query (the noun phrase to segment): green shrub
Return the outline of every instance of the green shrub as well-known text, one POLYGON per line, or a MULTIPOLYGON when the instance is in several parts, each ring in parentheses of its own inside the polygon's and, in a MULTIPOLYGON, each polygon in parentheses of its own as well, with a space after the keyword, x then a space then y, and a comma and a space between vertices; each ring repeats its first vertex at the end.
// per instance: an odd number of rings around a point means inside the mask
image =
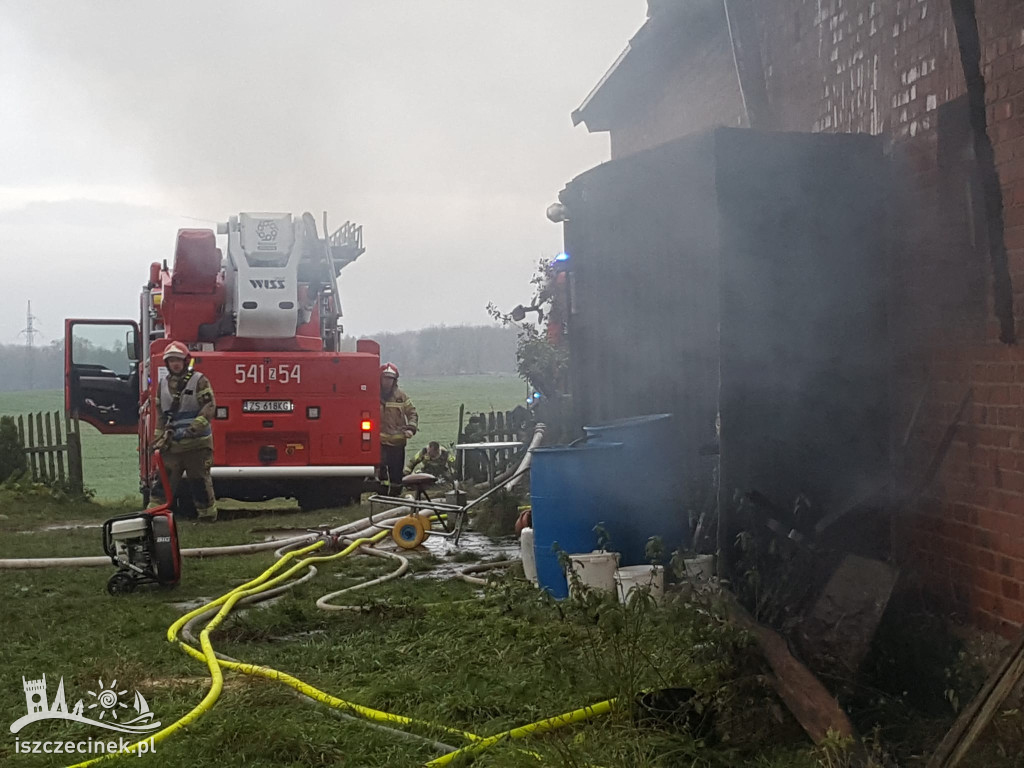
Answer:
POLYGON ((14 475, 25 473, 27 466, 23 443, 18 432, 14 419, 9 416, 2 416, 0 420, 0 481, 6 480, 14 475))

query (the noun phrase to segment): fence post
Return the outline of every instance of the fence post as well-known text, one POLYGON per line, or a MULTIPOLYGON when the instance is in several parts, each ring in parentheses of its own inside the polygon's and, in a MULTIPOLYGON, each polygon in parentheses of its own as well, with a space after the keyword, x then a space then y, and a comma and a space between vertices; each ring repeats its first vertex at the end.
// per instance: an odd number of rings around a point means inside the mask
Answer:
POLYGON ((35 435, 35 431, 33 413, 28 413, 28 439, 24 446, 28 452, 28 457, 29 467, 33 482, 38 481, 37 460, 37 455, 32 449, 36 446, 35 435))
POLYGON ((56 441, 56 457, 58 478, 61 482, 65 482, 67 478, 65 471, 64 458, 64 454, 69 448, 62 438, 61 429, 61 416, 59 412, 54 412, 53 417, 54 430, 56 441))
POLYGON ((37 440, 36 447, 38 449, 36 453, 38 462, 39 474, 40 480, 47 483, 50 479, 47 474, 44 437, 43 420, 43 413, 38 411, 35 415, 36 425, 36 436, 37 440))
POLYGON ((81 441, 79 427, 79 422, 77 416, 72 421, 65 414, 65 424, 67 436, 69 475, 69 487, 73 493, 81 494, 84 490, 81 441))
POLYGON ((59 452, 60 448, 59 443, 54 443, 53 438, 52 422, 54 414, 48 411, 45 414, 45 433, 47 450, 45 454, 47 467, 49 475, 50 482, 54 482, 58 479, 56 471, 55 453, 59 452))
MULTIPOLYGON (((27 438, 23 416, 19 415, 17 419, 17 425, 19 436, 23 452, 27 447, 27 438)), ((26 467, 28 464, 28 457, 29 455, 26 450, 26 467)))
MULTIPOLYGON (((457 437, 456 444, 464 443, 464 424, 465 404, 460 404, 457 437)), ((464 451, 456 451, 456 459, 455 476, 461 481, 465 481, 465 476, 463 472, 463 457, 464 451)))
MULTIPOLYGON (((494 414, 496 430, 495 441, 500 442, 504 440, 505 432, 505 421, 503 413, 499 412, 494 414)), ((497 454, 494 459, 496 465, 494 474, 498 475, 497 466, 503 466, 507 464, 508 452, 505 448, 495 452, 497 454)))

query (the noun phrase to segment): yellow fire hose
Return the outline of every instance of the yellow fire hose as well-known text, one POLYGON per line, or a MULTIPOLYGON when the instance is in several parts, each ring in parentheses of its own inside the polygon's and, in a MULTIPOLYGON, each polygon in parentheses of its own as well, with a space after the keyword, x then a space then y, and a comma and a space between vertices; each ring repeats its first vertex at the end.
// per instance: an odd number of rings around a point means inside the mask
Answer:
POLYGON ((239 600, 269 589, 288 579, 297 572, 314 564, 343 558, 363 546, 375 543, 391 532, 386 530, 372 536, 355 540, 339 552, 329 555, 306 557, 274 577, 291 560, 322 548, 326 542, 321 541, 287 553, 259 576, 179 618, 168 629, 166 638, 191 656, 206 663, 211 675, 211 687, 200 703, 184 716, 167 727, 119 752, 76 764, 70 768, 84 768, 128 752, 137 752, 141 744, 160 742, 194 722, 214 705, 223 689, 222 667, 284 683, 305 695, 330 706, 373 721, 402 726, 417 726, 458 736, 469 742, 468 746, 428 762, 427 766, 444 766, 461 755, 478 753, 505 740, 518 739, 587 720, 611 711, 615 700, 610 700, 523 726, 486 738, 463 730, 385 712, 343 700, 326 693, 286 673, 268 667, 231 661, 217 657, 209 635, 219 626, 239 600), (194 617, 220 604, 220 609, 199 635, 201 652, 177 638, 181 628, 194 617))
MULTIPOLYGON (((211 675, 211 687, 200 703, 180 719, 149 737, 129 745, 125 750, 76 764, 70 768, 84 768, 125 753, 137 752, 142 743, 156 743, 161 741, 195 721, 213 705, 219 697, 223 684, 221 665, 214 652, 209 636, 209 631, 221 616, 222 610, 200 635, 201 653, 183 643, 178 644, 187 652, 206 662, 211 675)), ((319 549, 325 544, 321 541, 299 550, 288 553, 257 578, 229 592, 212 602, 208 606, 226 603, 235 594, 267 580, 276 571, 301 554, 319 549)), ((168 631, 168 642, 176 642, 176 636, 180 624, 192 616, 193 611, 172 624, 168 631)), ((299 564, 290 569, 283 578, 306 565, 299 564)), ((274 582, 282 580, 280 576, 274 582)), ((207 606, 203 606, 200 610, 204 610, 207 606)))
POLYGON ((527 736, 545 733, 568 725, 586 721, 596 716, 607 714, 612 711, 616 698, 605 701, 560 715, 515 728, 480 740, 466 747, 425 763, 427 767, 447 765, 457 758, 465 755, 478 753, 504 740, 520 739, 527 736))

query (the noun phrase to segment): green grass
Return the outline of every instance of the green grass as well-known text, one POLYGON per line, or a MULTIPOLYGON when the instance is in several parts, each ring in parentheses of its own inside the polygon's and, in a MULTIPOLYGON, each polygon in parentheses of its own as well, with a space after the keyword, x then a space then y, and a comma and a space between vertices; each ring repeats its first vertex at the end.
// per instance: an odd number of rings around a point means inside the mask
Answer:
MULTIPOLYGON (((392 563, 358 555, 319 567, 319 575, 272 604, 233 614, 213 636, 215 648, 236 658, 282 670, 330 694, 355 703, 486 736, 618 695, 629 702, 640 689, 692 686, 715 721, 709 734, 695 734, 684 723, 635 721, 628 710, 520 743, 540 755, 540 762, 506 743, 482 754, 474 765, 486 768, 533 766, 823 768, 848 764, 814 750, 770 690, 764 665, 745 637, 726 624, 711 607, 671 601, 664 607, 626 609, 595 599, 581 605, 555 604, 513 578, 502 578, 478 600, 476 588, 459 581, 408 577, 337 600, 362 606, 361 612, 327 613, 314 607, 319 595, 389 571, 392 563)), ((46 674, 51 698, 61 676, 71 706, 99 683, 117 678, 119 689, 140 690, 165 727, 192 710, 208 691, 208 670, 165 640, 166 629, 184 610, 175 603, 214 598, 260 573, 274 562, 271 553, 185 561, 182 583, 175 589, 142 588, 132 595, 111 599, 103 589, 112 568, 0 570, 0 614, 4 633, 0 648, 0 722, 12 722, 26 712, 21 680, 46 674)), ((332 709, 297 698, 286 686, 226 671, 224 692, 209 713, 158 745, 146 766, 416 766, 436 756, 430 748, 340 717, 332 709)), ((131 507, 54 500, 43 490, 0 490, 0 558, 98 554, 97 529, 38 530, 48 524, 95 523, 131 507)), ((181 525, 182 547, 260 541, 270 530, 338 523, 363 515, 365 507, 181 525)), ((1020 714, 999 715, 1000 735, 978 745, 985 762, 964 762, 974 768, 1018 765, 1016 753, 1003 748, 1002 732, 1020 730, 1020 714)), ((20 739, 85 740, 102 734, 89 726, 53 721, 27 725, 20 739)), ((14 735, 0 733, 0 766, 41 768, 72 763, 52 756, 14 754, 14 735)), ((440 561, 429 554, 413 553, 415 573, 424 574, 440 561)), ((430 728, 413 728, 418 733, 459 745, 459 739, 430 728)), ((131 766, 137 758, 128 757, 107 764, 131 766)), ((456 553, 441 560, 465 560, 456 553)))
MULTIPOLYGON (((459 405, 465 403, 468 412, 512 409, 524 399, 525 385, 518 377, 509 374, 411 378, 401 380, 401 385, 417 407, 420 419, 420 432, 409 442, 408 457, 432 440, 438 440, 444 444, 457 440, 459 405)), ((85 484, 96 492, 96 498, 103 500, 117 500, 138 494, 138 473, 137 438, 132 435, 102 435, 89 425, 81 424, 85 484)), ((63 392, 59 391, 0 392, 0 415, 17 415, 37 411, 63 411, 63 392)))
MULTIPOLYGON (((407 577, 351 596, 361 612, 326 613, 315 608, 317 596, 392 569, 391 562, 355 556, 320 568, 318 576, 271 605, 234 615, 212 638, 216 648, 234 657, 283 670, 343 700, 487 735, 648 687, 691 685, 718 708, 719 743, 709 749, 683 728, 634 724, 628 711, 528 741, 545 765, 662 766, 813 766, 805 743, 790 721, 783 728, 766 715, 774 697, 758 676, 763 668, 743 637, 714 616, 686 605, 628 612, 604 602, 582 607, 557 606, 510 578, 475 600, 476 588, 459 581, 407 577)), ((71 706, 102 679, 142 693, 164 726, 183 716, 202 699, 209 685, 206 668, 166 641, 165 630, 182 612, 175 602, 214 597, 265 570, 274 560, 267 554, 185 561, 182 585, 173 590, 144 588, 129 596, 113 599, 103 592, 111 567, 0 572, 4 635, 0 650, 0 721, 11 723, 26 711, 20 678, 47 675, 51 697, 62 676, 71 706)), ((339 717, 327 707, 305 703, 282 685, 227 672, 222 697, 208 714, 159 745, 145 766, 415 766, 437 755, 429 748, 339 717)), ((97 521, 123 509, 87 503, 58 503, 41 492, 0 491, 0 557, 97 554, 99 533, 94 529, 37 531, 48 522, 97 521)), ((183 547, 260 540, 266 527, 334 523, 362 514, 352 509, 181 526, 183 547)), ((56 721, 30 725, 19 735, 26 739, 84 739, 99 734, 90 727, 56 721)), ((0 736, 0 764, 29 768, 69 764, 53 757, 14 754, 14 736, 0 736)), ((479 766, 537 766, 536 760, 506 744, 480 756, 479 766)), ((415 571, 429 570, 437 560, 416 554, 415 571)), ((425 735, 460 744, 457 738, 426 728, 425 735)), ((133 765, 136 758, 124 758, 115 764, 133 765)))

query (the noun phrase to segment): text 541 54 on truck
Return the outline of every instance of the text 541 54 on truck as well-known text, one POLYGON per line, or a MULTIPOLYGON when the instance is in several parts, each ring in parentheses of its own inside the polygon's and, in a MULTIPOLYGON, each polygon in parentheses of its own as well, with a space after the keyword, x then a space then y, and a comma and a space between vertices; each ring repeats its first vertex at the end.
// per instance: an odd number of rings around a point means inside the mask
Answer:
MULTIPOLYGON (((67 411, 106 434, 139 433, 140 488, 147 499, 156 482, 150 452, 160 408, 159 383, 167 373, 160 357, 171 341, 187 344, 195 367, 210 380, 216 399, 213 480, 217 496, 253 501, 283 496, 296 497, 303 508, 339 505, 359 496, 379 460, 379 345, 360 339, 354 352, 341 352, 342 330, 338 278, 342 269, 363 254, 362 228, 348 223, 329 236, 319 237, 315 218, 309 214, 243 213, 212 229, 183 229, 178 231, 172 266, 153 262, 141 297, 140 321, 67 319, 65 331, 65 391, 67 411)), ((188 511, 187 484, 182 484, 179 511, 188 511)))

